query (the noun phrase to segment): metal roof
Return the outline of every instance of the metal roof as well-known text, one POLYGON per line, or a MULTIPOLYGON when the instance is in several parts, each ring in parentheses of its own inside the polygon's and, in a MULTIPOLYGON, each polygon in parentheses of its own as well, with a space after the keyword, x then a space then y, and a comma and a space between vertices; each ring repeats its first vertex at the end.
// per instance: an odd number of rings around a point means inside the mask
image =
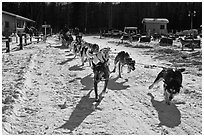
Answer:
POLYGON ((137 29, 137 27, 125 27, 125 29, 137 29))
POLYGON ((35 22, 35 21, 22 16, 15 14, 5 11, 2 11, 2 14, 4 14, 12 16, 17 18, 18 19, 19 19, 31 22, 35 22))
POLYGON ((142 21, 142 23, 169 23, 168 19, 162 18, 144 18, 142 21))

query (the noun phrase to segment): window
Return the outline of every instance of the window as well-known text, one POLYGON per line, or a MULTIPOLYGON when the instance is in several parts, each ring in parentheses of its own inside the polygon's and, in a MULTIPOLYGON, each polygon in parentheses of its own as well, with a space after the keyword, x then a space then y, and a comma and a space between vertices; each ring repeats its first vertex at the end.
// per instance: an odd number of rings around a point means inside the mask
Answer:
POLYGON ((24 22, 20 20, 17 20, 17 28, 23 28, 24 26, 24 22))
POLYGON ((7 21, 5 21, 5 27, 8 28, 9 28, 9 22, 7 21))
POLYGON ((160 25, 160 29, 164 29, 165 27, 165 25, 160 25))

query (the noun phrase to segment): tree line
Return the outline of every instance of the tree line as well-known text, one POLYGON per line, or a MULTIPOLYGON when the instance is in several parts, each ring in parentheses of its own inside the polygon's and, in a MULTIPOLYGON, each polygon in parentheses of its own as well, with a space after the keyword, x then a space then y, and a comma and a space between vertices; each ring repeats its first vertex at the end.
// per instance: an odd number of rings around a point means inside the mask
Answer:
POLYGON ((193 28, 199 28, 202 23, 202 2, 114 2, 64 2, 2 2, 2 10, 3 10, 26 17, 36 21, 35 25, 39 30, 43 24, 50 24, 52 27, 54 32, 60 31, 65 25, 71 28, 77 27, 83 32, 97 32, 102 29, 118 29, 123 30, 125 26, 133 26, 137 27, 141 30, 143 29, 142 18, 167 18, 169 21, 167 27, 170 32, 173 30, 178 31, 190 29, 191 21, 189 16, 189 11, 196 11, 195 16, 193 16, 193 28))

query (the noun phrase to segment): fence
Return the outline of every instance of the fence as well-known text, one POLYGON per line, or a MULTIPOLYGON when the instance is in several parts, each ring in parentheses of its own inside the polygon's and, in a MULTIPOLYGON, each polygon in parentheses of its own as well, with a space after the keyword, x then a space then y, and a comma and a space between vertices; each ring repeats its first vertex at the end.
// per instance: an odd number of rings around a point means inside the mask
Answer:
POLYGON ((24 34, 20 34, 18 37, 18 35, 14 35, 9 37, 3 37, 2 40, 2 44, 3 42, 6 43, 6 53, 10 52, 10 47, 11 45, 9 44, 19 44, 16 46, 19 46, 19 49, 22 50, 23 50, 23 46, 25 46, 29 44, 32 44, 33 40, 33 38, 37 40, 36 42, 39 43, 41 39, 42 40, 43 40, 43 36, 42 35, 36 36, 31 36, 25 33, 24 34))

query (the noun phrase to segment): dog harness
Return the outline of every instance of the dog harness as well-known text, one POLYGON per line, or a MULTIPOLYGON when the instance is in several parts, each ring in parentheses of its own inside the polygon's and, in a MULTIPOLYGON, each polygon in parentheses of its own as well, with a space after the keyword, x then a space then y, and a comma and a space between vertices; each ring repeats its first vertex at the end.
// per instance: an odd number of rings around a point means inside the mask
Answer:
POLYGON ((96 53, 95 55, 94 53, 93 62, 94 64, 98 64, 99 62, 103 63, 108 61, 109 60, 105 58, 102 53, 98 52, 101 54, 96 53))

